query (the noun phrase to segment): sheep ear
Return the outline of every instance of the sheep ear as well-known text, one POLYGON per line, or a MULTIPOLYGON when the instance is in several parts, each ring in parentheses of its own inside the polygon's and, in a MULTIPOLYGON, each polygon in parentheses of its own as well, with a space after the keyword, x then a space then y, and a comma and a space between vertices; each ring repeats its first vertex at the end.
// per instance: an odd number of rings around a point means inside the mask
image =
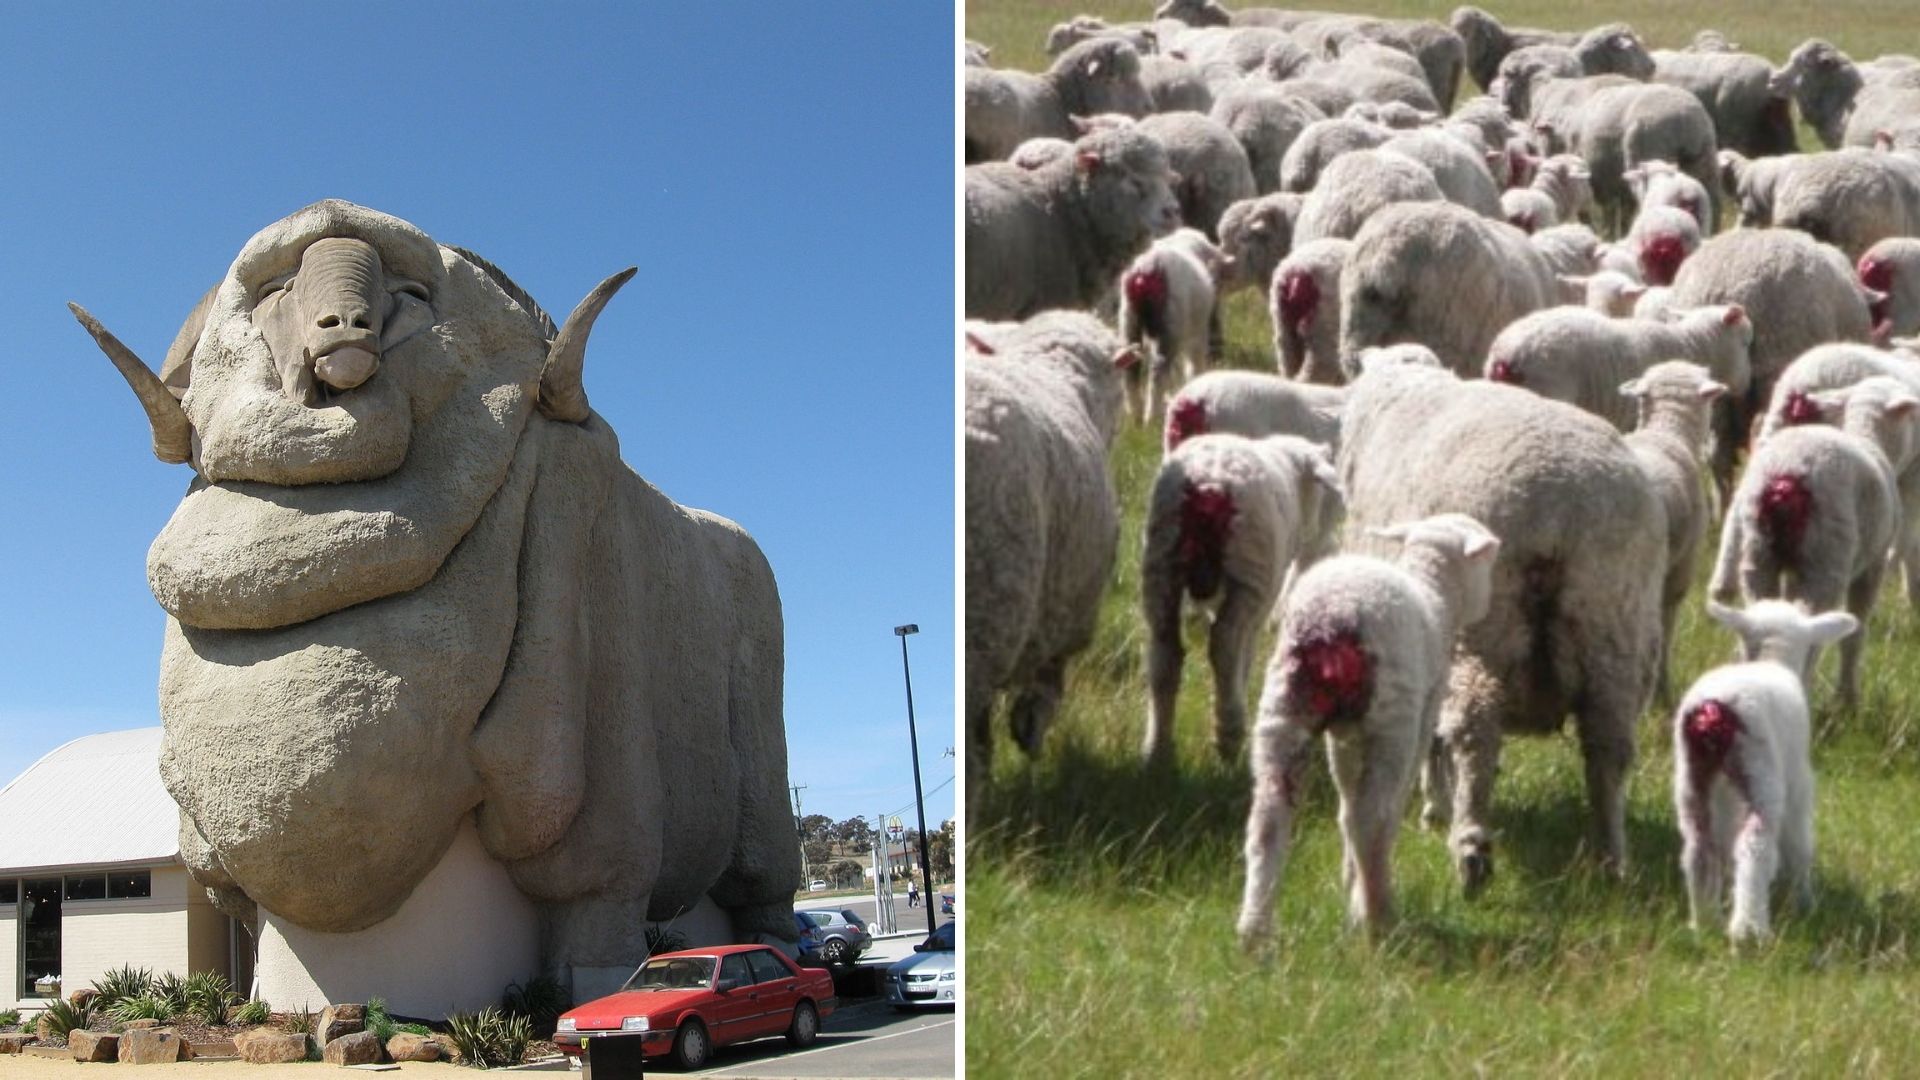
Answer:
POLYGON ((1706 609, 1709 616, 1724 626, 1743 636, 1747 628, 1747 621, 1744 613, 1740 610, 1724 606, 1710 599, 1706 603, 1706 609))
POLYGON ((1731 327, 1739 324, 1745 320, 1746 312, 1740 304, 1729 304, 1721 320, 1723 325, 1731 327))
POLYGON ((1265 234, 1268 230, 1268 226, 1266 220, 1256 220, 1248 226, 1249 232, 1256 234, 1265 234))
POLYGON ((1620 384, 1619 393, 1626 397, 1639 398, 1644 392, 1644 388, 1640 379, 1634 379, 1620 384))
POLYGON ((1579 290, 1584 290, 1590 285, 1591 275, 1560 274, 1556 276, 1560 282, 1567 287, 1579 290))
POLYGON ((1854 616, 1844 612, 1828 612, 1809 618, 1804 624, 1804 629, 1813 644, 1824 644, 1839 640, 1853 634, 1859 627, 1859 620, 1854 616))
POLYGON ((1344 500, 1344 495, 1337 472, 1325 449, 1318 449, 1309 456, 1309 465, 1313 478, 1336 497, 1344 500))
POLYGON ((1090 78, 1098 76, 1101 65, 1100 59, 1093 59, 1087 64, 1084 70, 1086 76, 1090 78))
POLYGON ((973 331, 966 331, 965 336, 965 345, 971 351, 982 355, 991 356, 996 354, 995 348, 973 331))
POLYGON ((1632 283, 1621 287, 1620 294, 1623 298, 1636 300, 1647 293, 1649 286, 1642 283, 1632 283))
POLYGON ((1083 136, 1090 133, 1093 129, 1093 123, 1089 117, 1080 115, 1070 115, 1069 120, 1077 133, 1083 136))
POLYGON ((1891 397, 1886 404, 1885 410, 1887 415, 1899 417, 1908 415, 1913 412, 1915 408, 1920 407, 1920 399, 1908 394, 1901 393, 1891 397))
POLYGON ((1103 158, 1099 152, 1091 150, 1082 150, 1076 153, 1076 166, 1079 172, 1090 175, 1098 170, 1103 164, 1103 158))
POLYGON ((1501 545, 1500 539, 1490 534, 1481 533, 1469 536, 1465 541, 1463 547, 1464 556, 1470 561, 1482 561, 1492 559, 1497 553, 1501 545))
POLYGON ((1367 536, 1379 539, 1393 541, 1403 541, 1411 534, 1411 526, 1406 523, 1381 527, 1367 527, 1364 531, 1367 536))
POLYGON ((1708 381, 1698 386, 1698 395, 1701 401, 1711 401, 1716 400, 1728 392, 1729 388, 1725 385, 1714 381, 1708 381))
POLYGON ((1114 353, 1111 360, 1115 368, 1124 371, 1129 369, 1138 364, 1141 358, 1136 346, 1125 346, 1114 353))

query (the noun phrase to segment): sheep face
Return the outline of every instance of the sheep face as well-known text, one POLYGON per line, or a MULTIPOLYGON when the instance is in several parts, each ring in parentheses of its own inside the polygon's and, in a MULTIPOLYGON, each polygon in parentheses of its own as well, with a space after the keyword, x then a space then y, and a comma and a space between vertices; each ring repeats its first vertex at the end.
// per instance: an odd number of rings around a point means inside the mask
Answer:
POLYGON ((1243 201, 1228 207, 1219 224, 1220 247, 1235 269, 1233 280, 1239 284, 1264 284, 1270 281, 1274 270, 1291 248, 1294 221, 1303 200, 1297 193, 1243 201))
POLYGON ((1573 49, 1587 74, 1620 74, 1639 81, 1649 81, 1653 76, 1655 66, 1652 57, 1631 27, 1624 24, 1609 24, 1588 32, 1573 49))
POLYGON ((1049 75, 1058 90, 1062 103, 1070 114, 1087 116, 1108 113, 1137 117, 1153 112, 1151 97, 1141 81, 1141 67, 1138 53, 1130 43, 1114 38, 1098 38, 1081 42, 1060 55, 1050 69, 1049 75))
POLYGON ((1154 11, 1154 19, 1174 19, 1197 27, 1214 26, 1228 26, 1231 21, 1230 13, 1215 0, 1167 0, 1154 11))
POLYGON ((1811 39, 1794 50, 1785 66, 1775 71, 1769 82, 1769 90, 1776 95, 1791 94, 1804 116, 1827 146, 1834 147, 1841 144, 1846 120, 1864 79, 1849 57, 1824 40, 1811 39))
POLYGON ((1180 212, 1174 189, 1177 179, 1159 142, 1132 131, 1109 131, 1082 139, 1075 147, 1076 178, 1090 219, 1115 234, 1116 241, 1131 241, 1134 248, 1144 247, 1150 238, 1167 235, 1180 226, 1180 212))

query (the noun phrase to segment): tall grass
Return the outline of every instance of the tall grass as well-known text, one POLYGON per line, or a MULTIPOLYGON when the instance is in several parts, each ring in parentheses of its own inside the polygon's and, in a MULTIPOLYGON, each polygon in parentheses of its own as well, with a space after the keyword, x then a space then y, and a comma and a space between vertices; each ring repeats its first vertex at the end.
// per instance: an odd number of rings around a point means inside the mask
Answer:
MULTIPOLYGON (((969 790, 967 1065, 981 1075, 1720 1075, 1906 1075, 1916 1071, 1911 1043, 1920 1004, 1920 830, 1911 825, 1920 802, 1920 629, 1896 586, 1872 621, 1862 705, 1850 714, 1832 708, 1831 656, 1816 685, 1815 753, 1818 788, 1815 909, 1780 919, 1776 941, 1735 955, 1721 934, 1688 932, 1671 801, 1668 717, 1656 707, 1643 717, 1629 803, 1630 872, 1623 883, 1602 877, 1586 851, 1587 813, 1579 750, 1572 736, 1508 740, 1494 800, 1499 863, 1495 883, 1474 903, 1463 901, 1440 838, 1407 819, 1393 860, 1401 924, 1377 947, 1345 929, 1332 789, 1322 770, 1311 773, 1278 906, 1279 955, 1265 966, 1242 957, 1234 939, 1249 788, 1245 762, 1220 763, 1208 745, 1210 692, 1201 621, 1190 622, 1174 770, 1148 773, 1137 762, 1146 706, 1138 570, 1144 499, 1159 457, 1153 433, 1126 430, 1111 459, 1124 510, 1119 566, 1102 608, 1096 641, 1073 665, 1065 706, 1039 759, 1028 763, 1002 735, 990 783, 969 790)), ((1778 60, 1805 36, 1822 35, 1859 58, 1920 46, 1920 5, 1850 1, 1813 5, 1624 2, 1584 9, 1535 1, 1490 8, 1510 22, 1571 28, 1622 18, 1659 46, 1675 46, 1708 25, 1778 60)), ((1047 26, 1087 9, 1118 19, 1145 18, 1149 6, 1063 0, 969 0, 967 36, 993 46, 995 63, 1037 70, 1047 26)), ((1731 654, 1732 638, 1705 619, 1695 595, 1678 627, 1673 660, 1678 687, 1731 654)), ((1271 368, 1268 332, 1258 301, 1244 293, 1227 307, 1228 364, 1271 368)), ((1445 16, 1453 3, 1373 4, 1376 14, 1445 16)))

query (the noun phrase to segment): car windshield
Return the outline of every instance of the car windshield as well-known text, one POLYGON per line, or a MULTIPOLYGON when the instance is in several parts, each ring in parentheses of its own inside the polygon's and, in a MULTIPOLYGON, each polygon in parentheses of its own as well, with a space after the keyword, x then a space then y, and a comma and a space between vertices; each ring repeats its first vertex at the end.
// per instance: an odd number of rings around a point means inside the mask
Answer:
POLYGON ((623 986, 621 990, 675 990, 708 987, 712 981, 716 962, 714 957, 666 957, 648 960, 623 986))
POLYGON ((924 949, 930 951, 955 951, 955 923, 949 922, 938 927, 926 940, 923 945, 924 949))
POLYGON ((810 912, 804 912, 806 917, 819 927, 825 928, 831 926, 833 919, 833 914, 829 912, 810 912))

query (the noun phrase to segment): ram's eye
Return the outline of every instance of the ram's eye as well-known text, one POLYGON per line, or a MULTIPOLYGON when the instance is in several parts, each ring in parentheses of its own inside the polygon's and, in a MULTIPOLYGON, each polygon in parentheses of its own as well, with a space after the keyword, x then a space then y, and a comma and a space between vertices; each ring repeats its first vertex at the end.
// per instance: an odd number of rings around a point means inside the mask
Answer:
POLYGON ((293 271, 277 276, 266 281, 255 291, 254 300, 255 307, 265 301, 274 294, 283 292, 291 293, 295 287, 296 275, 293 271))
POLYGON ((403 294, 411 296, 424 302, 430 300, 429 292, 426 287, 415 282, 403 280, 389 284, 389 293, 397 296, 403 294))

